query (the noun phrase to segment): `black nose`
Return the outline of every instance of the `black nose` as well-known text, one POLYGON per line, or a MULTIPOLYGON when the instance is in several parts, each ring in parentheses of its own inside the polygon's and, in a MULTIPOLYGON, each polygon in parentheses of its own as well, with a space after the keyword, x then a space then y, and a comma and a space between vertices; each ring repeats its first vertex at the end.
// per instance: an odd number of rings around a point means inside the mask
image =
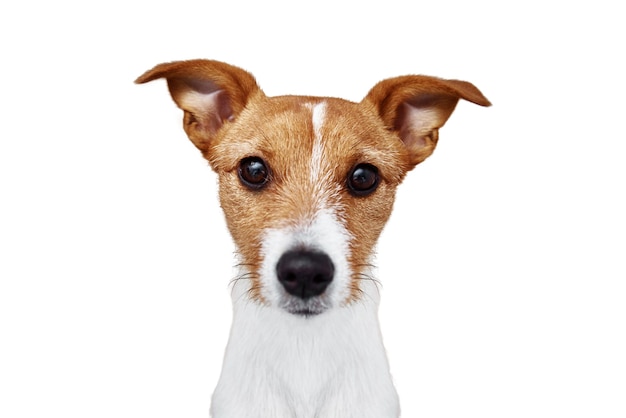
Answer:
POLYGON ((289 294, 296 296, 302 299, 307 299, 322 294, 329 284, 332 282, 334 273, 334 266, 330 258, 325 253, 300 250, 302 251, 292 251, 284 253, 279 260, 276 268, 278 279, 289 294))

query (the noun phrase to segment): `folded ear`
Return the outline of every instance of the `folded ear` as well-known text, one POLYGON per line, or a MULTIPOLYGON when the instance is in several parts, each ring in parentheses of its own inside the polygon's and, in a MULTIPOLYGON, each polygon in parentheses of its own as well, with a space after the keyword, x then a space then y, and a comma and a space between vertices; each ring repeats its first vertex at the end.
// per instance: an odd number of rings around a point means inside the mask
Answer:
POLYGON ((492 105, 475 86, 468 82, 456 80, 447 80, 425 76, 402 76, 381 81, 372 88, 363 101, 372 104, 387 127, 396 132, 407 148, 413 165, 418 164, 432 154, 438 139, 438 129, 443 126, 453 111, 459 99, 464 99, 482 106, 492 105))
POLYGON ((139 84, 162 78, 166 78, 171 95, 176 104, 184 111, 184 128, 188 136, 197 148, 206 154, 210 143, 224 124, 235 119, 244 108, 252 95, 261 91, 252 75, 244 70, 219 61, 203 60, 189 60, 160 64, 140 76, 135 82, 139 84))

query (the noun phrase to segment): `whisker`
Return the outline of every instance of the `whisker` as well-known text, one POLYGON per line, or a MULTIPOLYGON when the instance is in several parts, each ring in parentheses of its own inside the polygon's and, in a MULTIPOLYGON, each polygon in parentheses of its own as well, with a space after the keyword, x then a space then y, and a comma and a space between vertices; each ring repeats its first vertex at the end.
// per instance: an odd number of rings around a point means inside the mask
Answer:
MULTIPOLYGON (((362 281, 366 281, 374 283, 378 295, 380 298, 380 290, 382 287, 382 283, 377 279, 371 275, 361 272, 354 274, 353 278, 355 282, 362 281)), ((373 297, 358 286, 358 284, 354 282, 351 286, 353 293, 358 293, 360 296, 365 295, 373 301, 373 297)))
MULTIPOLYGON (((248 281, 249 285, 248 289, 239 296, 238 300, 245 296, 249 299, 253 299, 255 294, 261 289, 258 283, 259 275, 258 273, 249 271, 245 271, 230 280, 229 285, 231 288, 231 298, 235 289, 235 285, 241 281, 248 281)), ((244 263, 237 265, 237 267, 243 267, 244 263)))
POLYGON ((372 269, 374 269, 378 267, 374 264, 372 263, 360 263, 355 265, 357 267, 366 267, 372 269))
POLYGON ((245 272, 235 277, 230 280, 229 285, 233 285, 237 282, 241 280, 249 280, 254 279, 259 277, 260 276, 256 273, 250 272, 245 272))
POLYGON ((359 280, 368 281, 375 283, 377 288, 383 288, 382 284, 379 279, 376 278, 370 275, 363 273, 358 273, 355 275, 355 279, 359 280))

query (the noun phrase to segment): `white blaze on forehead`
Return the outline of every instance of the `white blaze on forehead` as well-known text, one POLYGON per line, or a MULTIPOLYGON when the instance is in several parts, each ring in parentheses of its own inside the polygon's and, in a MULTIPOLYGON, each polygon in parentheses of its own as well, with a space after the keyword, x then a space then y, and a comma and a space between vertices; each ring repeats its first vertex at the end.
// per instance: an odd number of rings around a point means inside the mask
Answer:
POLYGON ((322 142, 322 127, 325 121, 326 107, 326 102, 321 102, 313 106, 312 111, 312 119, 314 138, 311 159, 311 166, 310 177, 312 182, 314 183, 320 180, 322 169, 323 143, 322 142))

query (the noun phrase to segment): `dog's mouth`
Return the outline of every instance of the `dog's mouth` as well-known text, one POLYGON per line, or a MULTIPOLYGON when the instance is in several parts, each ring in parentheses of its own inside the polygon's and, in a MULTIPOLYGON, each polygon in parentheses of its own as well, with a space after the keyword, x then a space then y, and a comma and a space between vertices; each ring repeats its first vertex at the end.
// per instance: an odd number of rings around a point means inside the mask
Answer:
POLYGON ((290 296, 285 296, 281 302, 280 307, 291 314, 304 317, 309 317, 316 316, 323 313, 331 307, 329 302, 323 297, 316 297, 303 300, 303 299, 290 296))
POLYGON ((320 314, 323 312, 310 310, 308 309, 303 309, 305 310, 300 310, 289 312, 292 314, 299 316, 306 317, 315 316, 320 314))

